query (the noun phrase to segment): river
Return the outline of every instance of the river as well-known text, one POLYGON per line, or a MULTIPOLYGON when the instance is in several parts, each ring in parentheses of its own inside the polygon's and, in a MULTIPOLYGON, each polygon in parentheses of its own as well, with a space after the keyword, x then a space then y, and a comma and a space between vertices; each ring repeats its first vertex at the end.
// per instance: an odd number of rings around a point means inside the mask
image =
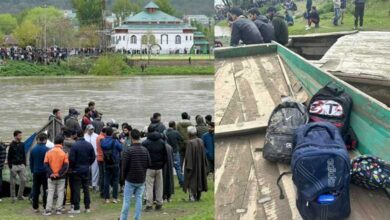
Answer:
POLYGON ((213 76, 150 76, 146 77, 128 77, 124 78, 114 77, 95 77, 91 78, 79 77, 66 78, 60 77, 0 78, 0 136, 1 140, 11 140, 13 131, 18 128, 24 132, 25 138, 45 124, 53 108, 58 108, 62 110, 64 117, 68 112, 69 107, 74 107, 82 114, 89 101, 95 101, 97 111, 102 112, 104 122, 114 118, 118 123, 127 122, 136 128, 141 129, 148 124, 150 116, 155 112, 160 112, 162 116, 162 121, 167 125, 170 120, 180 120, 181 112, 186 111, 191 115, 193 121, 196 114, 205 115, 214 113, 214 80, 213 76))

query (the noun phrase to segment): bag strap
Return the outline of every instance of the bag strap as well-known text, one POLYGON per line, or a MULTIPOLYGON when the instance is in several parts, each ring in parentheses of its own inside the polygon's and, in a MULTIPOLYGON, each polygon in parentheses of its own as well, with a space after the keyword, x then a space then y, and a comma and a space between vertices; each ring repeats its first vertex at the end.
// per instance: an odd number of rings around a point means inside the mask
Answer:
POLYGON ((280 174, 277 180, 277 185, 279 189, 280 193, 280 196, 279 197, 281 200, 285 198, 282 187, 281 187, 279 183, 280 183, 280 181, 284 175, 291 174, 293 173, 290 171, 286 172, 282 172, 284 173, 280 174))

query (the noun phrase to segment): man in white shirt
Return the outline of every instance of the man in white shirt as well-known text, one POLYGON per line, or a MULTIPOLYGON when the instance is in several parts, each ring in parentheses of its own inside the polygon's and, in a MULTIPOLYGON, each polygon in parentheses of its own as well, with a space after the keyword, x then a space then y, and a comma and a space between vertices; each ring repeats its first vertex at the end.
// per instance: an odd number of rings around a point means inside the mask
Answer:
MULTIPOLYGON (((86 128, 86 132, 84 136, 84 138, 87 142, 91 143, 94 149, 95 153, 96 156, 97 154, 97 150, 96 141, 98 136, 95 132, 94 134, 94 127, 92 124, 88 124, 86 128)), ((95 160, 91 167, 92 187, 95 189, 93 190, 97 190, 98 183, 99 177, 99 172, 97 160, 95 158, 95 160)))

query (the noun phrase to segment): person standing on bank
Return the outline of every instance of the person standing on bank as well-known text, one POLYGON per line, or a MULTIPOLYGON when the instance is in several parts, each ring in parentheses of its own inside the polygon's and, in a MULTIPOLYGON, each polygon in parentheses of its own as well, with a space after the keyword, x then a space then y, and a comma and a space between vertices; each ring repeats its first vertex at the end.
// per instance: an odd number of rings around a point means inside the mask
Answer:
POLYGON ((90 213, 90 206, 89 181, 89 174, 90 166, 94 163, 96 158, 94 149, 91 143, 87 142, 84 137, 84 133, 80 130, 77 135, 78 135, 78 139, 72 147, 69 156, 70 169, 72 170, 73 178, 72 177, 73 182, 71 191, 73 200, 74 210, 69 211, 69 214, 80 214, 80 189, 82 186, 84 197, 85 212, 90 213))
POLYGON ((214 162, 215 154, 214 135, 214 130, 215 124, 216 123, 212 122, 208 125, 208 132, 203 135, 202 138, 203 142, 205 146, 206 155, 208 162, 208 169, 209 167, 208 173, 214 173, 214 162))
POLYGON ((334 16, 333 25, 337 26, 338 25, 338 21, 340 18, 340 13, 341 1, 339 0, 333 0, 334 10, 334 16))
POLYGON ((123 170, 121 178, 125 181, 125 185, 123 199, 123 204, 121 213, 120 220, 127 220, 130 206, 131 202, 132 195, 135 195, 135 203, 134 220, 140 220, 142 212, 142 197, 145 187, 146 173, 148 168, 151 164, 151 161, 148 150, 141 144, 140 139, 141 134, 137 129, 133 129, 130 134, 132 140, 132 144, 130 148, 126 148, 123 153, 122 164, 122 168, 123 170))
POLYGON ((49 217, 52 213, 52 209, 54 197, 54 193, 57 192, 58 198, 57 196, 56 210, 56 214, 62 214, 62 208, 64 195, 65 185, 65 178, 64 178, 69 166, 68 155, 62 150, 63 146, 64 138, 61 134, 55 137, 54 145, 55 144, 54 148, 53 148, 46 153, 44 161, 47 175, 48 179, 48 191, 47 202, 45 212, 42 214, 49 217))
POLYGON ((274 28, 275 34, 275 40, 279 43, 283 45, 286 45, 288 42, 288 27, 284 19, 284 17, 278 14, 276 8, 272 7, 269 7, 267 11, 267 16, 271 21, 274 28))
POLYGON ((41 133, 36 137, 37 145, 34 146, 30 153, 30 157, 29 159, 31 172, 33 175, 33 201, 32 205, 35 213, 39 213, 39 198, 41 187, 43 191, 43 208, 45 209, 46 205, 48 184, 47 182, 46 169, 44 163, 45 156, 47 151, 50 149, 46 147, 46 142, 48 138, 45 133, 41 133))
POLYGON ((347 0, 341 0, 341 4, 340 8, 341 18, 340 23, 343 24, 345 23, 343 21, 346 10, 346 8, 347 0))
POLYGON ((239 8, 232 8, 230 11, 230 15, 232 19, 231 30, 232 28, 231 35, 231 39, 230 46, 238 46, 241 39, 242 43, 247 45, 252 44, 257 44, 264 43, 263 38, 259 30, 253 22, 243 16, 243 11, 239 8))
POLYGON ((354 15, 355 19, 354 24, 354 29, 358 29, 358 19, 359 21, 359 29, 362 29, 363 27, 363 21, 365 6, 365 0, 355 0, 355 8, 354 15))
POLYGON ((181 135, 176 129, 176 124, 173 120, 169 122, 169 127, 166 131, 165 133, 167 137, 167 142, 172 148, 173 154, 173 158, 174 166, 178 180, 180 187, 183 187, 183 177, 179 151, 180 146, 182 145, 184 141, 182 136, 181 135))
POLYGON ((97 154, 97 160, 99 172, 99 189, 100 197, 103 198, 104 198, 104 164, 103 151, 101 147, 101 140, 105 138, 106 136, 106 127, 103 127, 99 135, 96 140, 97 154))
MULTIPOLYGON (((88 125, 86 129, 86 133, 84 135, 84 139, 93 146, 94 152, 96 156, 97 154, 97 145, 96 147, 97 139, 98 135, 94 132, 94 127, 91 123, 90 125, 88 125)), ((92 186, 95 191, 97 191, 99 179, 99 170, 97 161, 95 158, 95 160, 91 166, 91 180, 92 186)))
POLYGON ((141 144, 148 150, 151 160, 151 166, 147 169, 146 178, 146 206, 145 211, 151 211, 154 199, 153 198, 154 187, 155 189, 156 205, 155 210, 162 210, 163 200, 163 174, 162 170, 167 160, 167 155, 165 143, 161 138, 161 133, 155 130, 155 128, 149 125, 148 130, 147 139, 141 144))
POLYGON ((16 181, 16 177, 18 174, 20 182, 19 189, 17 197, 18 200, 24 200, 23 194, 26 182, 26 159, 25 148, 24 143, 20 140, 22 140, 22 132, 18 130, 13 132, 14 140, 10 143, 9 148, 7 159, 8 163, 8 166, 10 170, 10 191, 12 202, 16 202, 15 189, 16 181))
POLYGON ((183 164, 186 147, 186 142, 188 141, 188 137, 187 128, 192 125, 191 120, 190 122, 190 117, 187 112, 183 112, 181 115, 182 120, 179 122, 178 122, 176 127, 178 132, 179 132, 183 139, 183 142, 178 146, 180 146, 178 150, 179 150, 180 160, 181 164, 180 165, 182 168, 183 164))
POLYGON ((199 201, 201 198, 201 193, 207 191, 207 161, 206 157, 205 148, 202 139, 198 138, 196 128, 192 126, 188 127, 189 140, 187 144, 186 153, 184 160, 184 186, 183 188, 184 192, 189 193, 189 201, 199 201))

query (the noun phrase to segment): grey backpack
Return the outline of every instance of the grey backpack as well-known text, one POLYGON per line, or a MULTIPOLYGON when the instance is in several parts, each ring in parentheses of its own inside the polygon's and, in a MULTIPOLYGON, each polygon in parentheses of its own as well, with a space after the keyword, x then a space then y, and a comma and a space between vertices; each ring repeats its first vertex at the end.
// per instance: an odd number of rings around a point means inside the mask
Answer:
POLYGON ((290 163, 292 154, 293 146, 294 133, 296 129, 300 126, 308 123, 309 119, 309 115, 306 108, 303 104, 293 101, 284 101, 275 108, 272 113, 269 119, 266 133, 264 146, 263 151, 263 157, 268 160, 273 162, 277 162, 290 163))

